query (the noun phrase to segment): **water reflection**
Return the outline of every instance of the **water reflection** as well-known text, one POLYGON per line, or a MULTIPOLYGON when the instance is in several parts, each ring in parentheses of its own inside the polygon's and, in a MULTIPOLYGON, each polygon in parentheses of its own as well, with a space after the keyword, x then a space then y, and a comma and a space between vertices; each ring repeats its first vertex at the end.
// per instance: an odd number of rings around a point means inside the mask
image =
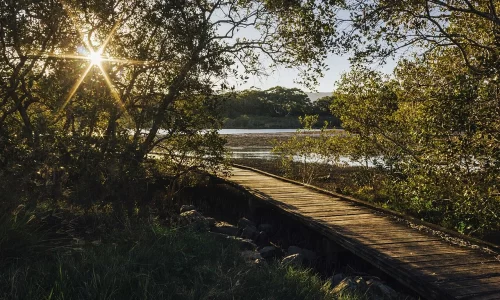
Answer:
POLYGON ((254 148, 234 147, 228 147, 229 151, 231 152, 231 156, 232 158, 241 159, 264 159, 268 160, 273 159, 279 157, 279 155, 271 151, 272 148, 254 148))
MULTIPOLYGON (((340 157, 340 161, 335 162, 331 159, 326 158, 319 155, 315 153, 312 153, 306 156, 294 156, 293 159, 296 162, 314 163, 335 165, 358 166, 364 166, 373 167, 376 165, 380 165, 381 163, 380 159, 374 159, 367 164, 364 162, 354 161, 347 157, 340 157)), ((231 153, 231 157, 237 159, 262 159, 269 160, 278 158, 279 154, 271 152, 272 147, 253 147, 249 148, 241 147, 228 147, 228 149, 231 153)))

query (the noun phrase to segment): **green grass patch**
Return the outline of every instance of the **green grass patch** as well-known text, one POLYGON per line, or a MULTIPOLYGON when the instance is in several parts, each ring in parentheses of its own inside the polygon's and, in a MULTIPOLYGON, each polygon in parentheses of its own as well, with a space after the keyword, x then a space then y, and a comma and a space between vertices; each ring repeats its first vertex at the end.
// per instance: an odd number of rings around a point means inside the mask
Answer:
POLYGON ((117 230, 110 234, 100 243, 87 242, 83 245, 71 243, 63 247, 58 245, 50 249, 45 242, 44 247, 36 247, 45 235, 39 231, 37 235, 21 234, 24 230, 32 230, 30 223, 16 220, 15 232, 5 221, 0 224, 5 232, 10 231, 10 237, 3 237, 2 247, 18 236, 23 242, 16 244, 16 251, 24 254, 15 259, 11 248, 9 261, 1 258, 2 270, 0 277, 0 299, 7 299, 362 299, 355 295, 332 295, 330 285, 308 270, 284 267, 275 262, 266 266, 249 266, 242 259, 237 246, 234 242, 217 240, 209 233, 196 231, 186 228, 173 229, 151 224, 135 224, 131 229, 117 230))

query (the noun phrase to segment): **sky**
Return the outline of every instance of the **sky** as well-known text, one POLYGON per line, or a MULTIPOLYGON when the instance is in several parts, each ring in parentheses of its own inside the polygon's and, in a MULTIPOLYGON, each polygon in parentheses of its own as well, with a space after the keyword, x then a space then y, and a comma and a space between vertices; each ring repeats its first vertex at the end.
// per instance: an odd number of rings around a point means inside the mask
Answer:
MULTIPOLYGON (((316 87, 316 91, 312 91, 294 82, 295 80, 299 78, 299 74, 298 70, 281 68, 278 69, 268 77, 263 77, 259 78, 251 75, 249 79, 245 84, 237 83, 235 82, 237 90, 249 89, 253 87, 265 90, 277 86, 282 86, 288 88, 299 88, 307 92, 332 92, 335 87, 335 82, 339 80, 342 73, 348 72, 350 68, 349 56, 332 55, 327 58, 328 71, 324 71, 324 77, 319 79, 316 87)), ((371 66, 375 69, 388 74, 392 72, 396 64, 394 61, 389 61, 388 63, 382 66, 371 66)))
MULTIPOLYGON (((349 71, 350 67, 349 56, 347 55, 342 56, 332 54, 327 57, 326 63, 329 70, 324 70, 324 74, 323 78, 318 79, 318 85, 314 87, 316 90, 311 90, 294 82, 299 79, 299 71, 294 69, 279 68, 271 73, 271 70, 264 70, 271 75, 264 77, 259 77, 246 74, 249 78, 245 84, 240 81, 233 78, 229 80, 230 85, 234 85, 237 90, 241 90, 255 88, 263 90, 278 86, 289 88, 299 88, 308 93, 315 92, 323 93, 332 92, 335 88, 335 82, 339 80, 342 74, 349 71)), ((256 39, 260 37, 259 31, 252 27, 240 28, 234 34, 233 41, 240 38, 256 39)), ((389 59, 385 65, 381 66, 370 66, 374 69, 389 74, 392 72, 396 65, 395 61, 389 59)), ((224 35, 231 26, 224 26, 218 28, 220 34, 224 35)), ((214 18, 224 18, 216 13, 214 18)), ((341 16, 348 12, 340 12, 341 16)))

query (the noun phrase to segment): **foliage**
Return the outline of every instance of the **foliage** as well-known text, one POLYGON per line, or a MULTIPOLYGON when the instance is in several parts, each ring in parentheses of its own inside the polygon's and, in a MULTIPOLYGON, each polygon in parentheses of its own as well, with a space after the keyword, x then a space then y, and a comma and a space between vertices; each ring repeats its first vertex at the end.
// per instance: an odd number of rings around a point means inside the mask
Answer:
POLYGON ((330 112, 330 107, 332 103, 334 100, 333 96, 327 96, 317 99, 312 105, 312 113, 313 115, 326 116, 330 115, 331 111, 330 112))
MULTIPOLYGON (((372 1, 345 1, 344 10, 337 20, 348 27, 337 39, 338 45, 354 53, 354 66, 337 84, 331 108, 333 114, 340 117, 346 135, 331 137, 332 142, 321 142, 326 150, 332 144, 343 145, 332 149, 332 155, 344 155, 354 160, 365 161, 365 170, 370 170, 370 160, 376 160, 377 172, 367 172, 366 181, 369 188, 377 178, 385 185, 386 205, 457 230, 469 234, 500 230, 499 174, 500 170, 500 135, 498 85, 499 63, 498 33, 500 29, 497 3, 493 1, 453 1, 419 0, 411 2, 376 0, 372 1), (367 62, 383 62, 396 55, 401 55, 403 50, 407 51, 391 77, 361 65, 367 62), (379 170, 385 174, 381 180, 379 170)), ((290 143, 287 152, 300 154, 307 146, 290 143)), ((314 140, 308 148, 313 153, 320 153, 314 140)))
MULTIPOLYGON (((224 127, 229 128, 300 128, 300 123, 297 119, 292 117, 303 116, 307 114, 318 114, 323 119, 329 120, 332 125, 339 126, 338 118, 332 117, 329 111, 329 105, 333 101, 331 97, 325 97, 314 102, 311 102, 306 93, 297 88, 286 88, 278 86, 264 91, 258 90, 252 90, 236 91, 220 95, 223 110, 224 122, 224 127)), ((317 122, 312 126, 320 128, 324 123, 317 122)))
POLYGON ((247 90, 229 93, 223 96, 224 100, 225 117, 234 118, 243 115, 255 115, 273 117, 297 116, 302 115, 310 110, 312 105, 307 95, 302 90, 295 88, 285 88, 278 86, 264 91, 256 90, 247 90))
POLYGON ((365 167, 364 184, 370 189, 378 179, 386 196, 387 205, 397 209, 469 234, 499 229, 500 220, 499 177, 500 168, 499 151, 499 119, 491 114, 497 109, 497 81, 472 71, 458 58, 460 54, 451 49, 443 52, 434 52, 432 60, 417 59, 401 61, 392 78, 362 67, 356 68, 342 77, 335 92, 332 107, 332 112, 340 117, 347 134, 320 138, 315 140, 304 140, 308 145, 296 143, 296 136, 278 148, 290 158, 294 155, 321 154, 324 158, 346 156, 352 161, 363 162, 365 167))
POLYGON ((498 196, 500 163, 498 159, 499 127, 498 118, 491 114, 497 109, 497 81, 488 75, 475 73, 460 57, 461 53, 456 48, 430 52, 426 59, 402 60, 395 72, 395 79, 384 78, 368 70, 355 70, 341 81, 337 90, 339 100, 332 108, 340 115, 346 129, 359 135, 362 141, 360 147, 371 146, 376 152, 372 155, 385 157, 391 180, 394 204, 427 219, 470 233, 486 229, 497 230, 500 219, 500 200, 498 196), (355 77, 357 87, 352 86, 355 77))
POLYGON ((290 176, 293 172, 292 167, 293 162, 299 162, 299 168, 298 173, 302 182, 310 184, 316 175, 318 163, 340 163, 340 157, 335 154, 339 151, 331 151, 339 145, 330 143, 329 134, 327 130, 328 123, 325 123, 318 136, 302 135, 301 133, 308 130, 311 130, 313 125, 317 123, 318 116, 308 116, 303 118, 299 117, 300 121, 305 130, 297 130, 297 133, 285 142, 276 142, 272 151, 279 154, 281 159, 281 165, 286 175, 290 176))
POLYGON ((301 67, 306 71, 319 75, 327 47, 336 29, 330 17, 336 9, 309 1, 296 1, 292 4, 253 0, 211 1, 156 0, 152 1, 127 0, 113 1, 3 1, 0 10, 0 198, 1 205, 12 205, 11 209, 22 203, 63 199, 90 206, 101 201, 120 201, 124 197, 134 198, 127 187, 142 181, 151 174, 144 162, 151 152, 162 152, 163 163, 175 178, 195 169, 218 171, 224 155, 222 145, 224 141, 215 131, 222 126, 220 95, 230 88, 227 79, 235 76, 244 80, 246 74, 260 74, 264 60, 271 61, 274 66, 301 67), (100 55, 100 61, 89 61, 92 53, 100 55), (296 23, 298 16, 307 17, 307 22, 296 23), (241 35, 245 31, 252 31, 251 35, 241 35))
POLYGON ((500 24, 498 16, 499 4, 494 1, 484 0, 473 1, 465 0, 452 1, 430 0, 418 0, 407 2, 393 0, 353 1, 345 1, 344 8, 348 13, 348 17, 338 18, 339 23, 347 27, 343 34, 339 35, 337 41, 346 49, 355 52, 354 60, 361 61, 369 61, 384 60, 393 55, 406 51, 415 51, 425 55, 435 50, 439 51, 451 48, 457 52, 456 58, 476 73, 493 74, 498 66, 498 28, 500 24))
POLYGON ((224 128, 235 129, 244 129, 253 128, 257 129, 264 128, 270 128, 274 129, 281 128, 283 129, 298 128, 300 127, 300 123, 297 119, 293 118, 277 117, 270 117, 254 115, 242 115, 233 119, 227 118, 224 121, 224 128))
POLYGON ((292 114, 296 115, 302 113, 311 105, 308 96, 304 92, 299 89, 295 88, 288 89, 281 87, 277 86, 266 91, 264 100, 272 106, 274 113, 280 116, 288 116, 292 114))

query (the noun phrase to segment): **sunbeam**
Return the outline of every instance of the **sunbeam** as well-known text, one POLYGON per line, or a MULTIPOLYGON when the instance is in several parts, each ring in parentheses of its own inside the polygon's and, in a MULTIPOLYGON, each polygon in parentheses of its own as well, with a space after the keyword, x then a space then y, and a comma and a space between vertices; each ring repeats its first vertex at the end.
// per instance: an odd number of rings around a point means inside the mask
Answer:
POLYGON ((32 55, 32 57, 41 58, 71 59, 78 60, 85 60, 89 62, 89 64, 83 73, 72 87, 62 106, 58 110, 56 117, 57 121, 62 112, 68 105, 87 76, 92 68, 95 66, 99 69, 109 89, 112 96, 116 101, 122 111, 126 112, 125 104, 122 100, 119 92, 114 85, 108 73, 103 66, 104 62, 112 63, 134 65, 150 65, 151 63, 147 61, 143 61, 133 60, 103 56, 107 48, 123 20, 116 21, 113 26, 99 47, 94 47, 90 40, 90 36, 86 36, 82 31, 77 18, 67 6, 64 0, 60 0, 63 7, 76 30, 77 30, 84 47, 79 47, 79 54, 40 53, 36 55, 32 55))
POLYGON ((99 67, 104 78, 106 83, 108 86, 113 97, 117 102, 122 110, 122 111, 126 111, 125 109, 125 105, 122 101, 118 92, 112 83, 111 78, 110 80, 109 76, 101 64, 96 65, 99 67))
POLYGON ((95 65, 99 67, 100 67, 103 60, 103 58, 99 52, 94 52, 92 50, 88 57, 90 61, 91 65, 95 65))
POLYGON ((68 96, 56 115, 57 117, 63 111, 80 86, 93 66, 94 65, 90 64, 89 65, 84 72, 73 86, 68 96))

